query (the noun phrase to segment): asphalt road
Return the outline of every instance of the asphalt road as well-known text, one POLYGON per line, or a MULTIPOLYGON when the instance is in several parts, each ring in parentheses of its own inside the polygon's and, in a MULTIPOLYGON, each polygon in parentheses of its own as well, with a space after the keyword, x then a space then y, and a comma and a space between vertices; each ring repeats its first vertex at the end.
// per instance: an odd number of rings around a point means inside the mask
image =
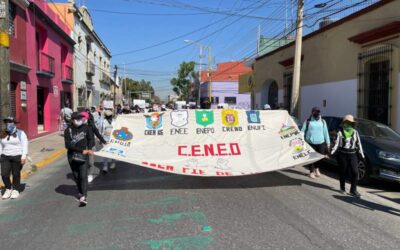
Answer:
POLYGON ((325 176, 315 181, 304 176, 305 170, 300 167, 282 171, 253 176, 229 178, 196 178, 167 174, 118 162, 117 169, 106 175, 99 175, 90 187, 87 207, 79 208, 74 184, 70 177, 65 157, 35 174, 26 181, 25 190, 17 201, 0 201, 0 249, 146 249, 157 250, 250 249, 400 249, 400 204, 369 193, 363 189, 359 189, 365 197, 357 199, 337 192, 337 181, 325 176))

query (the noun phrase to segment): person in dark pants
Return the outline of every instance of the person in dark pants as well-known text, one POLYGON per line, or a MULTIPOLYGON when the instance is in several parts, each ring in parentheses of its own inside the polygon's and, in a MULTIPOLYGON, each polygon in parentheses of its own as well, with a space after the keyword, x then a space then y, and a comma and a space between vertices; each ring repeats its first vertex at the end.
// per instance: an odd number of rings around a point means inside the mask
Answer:
POLYGON ((345 182, 348 171, 350 168, 351 176, 351 185, 350 194, 356 197, 361 197, 360 193, 357 190, 358 179, 359 175, 358 168, 359 156, 365 159, 358 131, 354 129, 355 123, 354 117, 351 115, 346 115, 343 120, 341 131, 338 131, 336 140, 334 146, 332 150, 332 155, 336 154, 339 165, 341 167, 340 178, 340 189, 342 193, 346 193, 345 186, 345 182))
POLYGON ((19 197, 20 181, 20 173, 23 166, 26 162, 28 151, 28 140, 25 132, 17 128, 15 118, 9 117, 3 120, 6 124, 6 131, 1 132, 0 137, 0 151, 1 173, 2 179, 5 186, 5 191, 1 199, 16 199, 19 197), (13 179, 12 184, 10 178, 12 173, 13 179))
MULTIPOLYGON (((306 142, 317 152, 323 155, 327 155, 330 145, 330 139, 327 125, 324 119, 322 119, 319 107, 313 107, 311 117, 305 121, 302 127, 302 132, 304 132, 304 137, 306 142)), ((321 175, 319 169, 315 164, 309 165, 310 174, 310 178, 318 177, 321 175)))
POLYGON ((83 124, 83 120, 81 114, 75 111, 71 116, 72 124, 66 129, 64 133, 65 147, 68 149, 67 154, 68 159, 75 182, 76 182, 79 194, 79 200, 80 206, 85 206, 87 203, 88 170, 88 156, 93 154, 92 148, 94 147, 94 138, 92 130, 88 126, 83 124))
MULTIPOLYGON (((91 129, 93 133, 93 140, 95 143, 95 147, 94 145, 93 150, 96 150, 96 143, 95 136, 100 140, 101 145, 106 145, 107 143, 103 137, 100 133, 94 121, 94 119, 92 115, 89 110, 80 113, 82 117, 84 125, 86 125, 91 129)), ((95 165, 94 159, 94 155, 89 155, 88 175, 88 182, 91 183, 94 179, 93 172, 95 165)))

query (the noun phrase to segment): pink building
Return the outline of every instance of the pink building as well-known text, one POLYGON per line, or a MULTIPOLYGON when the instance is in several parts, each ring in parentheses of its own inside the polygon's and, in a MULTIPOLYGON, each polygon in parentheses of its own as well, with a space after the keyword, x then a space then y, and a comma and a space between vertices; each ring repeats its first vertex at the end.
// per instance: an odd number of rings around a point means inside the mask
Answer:
POLYGON ((72 99, 74 87, 73 82, 73 47, 75 43, 70 36, 71 31, 47 5, 44 0, 29 1, 25 0, 10 0, 10 55, 11 77, 10 93, 11 99, 11 112, 20 122, 20 127, 25 130, 29 138, 35 138, 59 130, 59 114, 63 105, 73 103, 72 99))

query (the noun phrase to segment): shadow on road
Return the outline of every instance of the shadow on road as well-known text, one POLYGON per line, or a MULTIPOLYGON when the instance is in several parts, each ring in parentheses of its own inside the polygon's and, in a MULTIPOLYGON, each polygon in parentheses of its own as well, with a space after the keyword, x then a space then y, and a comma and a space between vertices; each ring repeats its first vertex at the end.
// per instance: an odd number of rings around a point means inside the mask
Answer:
POLYGON ((56 192, 63 195, 68 196, 76 197, 77 195, 77 189, 75 185, 67 185, 64 184, 60 185, 56 188, 55 189, 56 192))
POLYGON ((337 199, 356 206, 373 211, 380 211, 394 215, 399 216, 400 216, 400 210, 395 208, 375 203, 370 201, 366 201, 366 200, 348 196, 333 195, 333 197, 337 199))
POLYGON ((99 175, 89 186, 89 190, 135 190, 158 189, 224 189, 247 188, 273 187, 282 186, 296 186, 307 185, 322 189, 335 190, 328 186, 310 181, 292 178, 278 172, 272 172, 255 175, 231 177, 197 177, 178 175, 167 173, 119 162, 116 169, 106 174, 99 175))

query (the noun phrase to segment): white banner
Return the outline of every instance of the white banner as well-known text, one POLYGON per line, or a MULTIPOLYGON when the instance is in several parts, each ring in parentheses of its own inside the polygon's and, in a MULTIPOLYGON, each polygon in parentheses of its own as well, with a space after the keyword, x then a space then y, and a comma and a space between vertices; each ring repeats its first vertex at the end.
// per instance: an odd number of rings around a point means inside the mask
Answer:
POLYGON ((315 152, 303 139, 303 134, 299 132, 297 126, 286 111, 251 111, 226 109, 218 110, 187 110, 118 116, 110 143, 95 155, 114 159, 170 173, 198 176, 232 176, 247 175, 273 171, 299 165, 304 165, 320 160, 323 156, 315 152))

